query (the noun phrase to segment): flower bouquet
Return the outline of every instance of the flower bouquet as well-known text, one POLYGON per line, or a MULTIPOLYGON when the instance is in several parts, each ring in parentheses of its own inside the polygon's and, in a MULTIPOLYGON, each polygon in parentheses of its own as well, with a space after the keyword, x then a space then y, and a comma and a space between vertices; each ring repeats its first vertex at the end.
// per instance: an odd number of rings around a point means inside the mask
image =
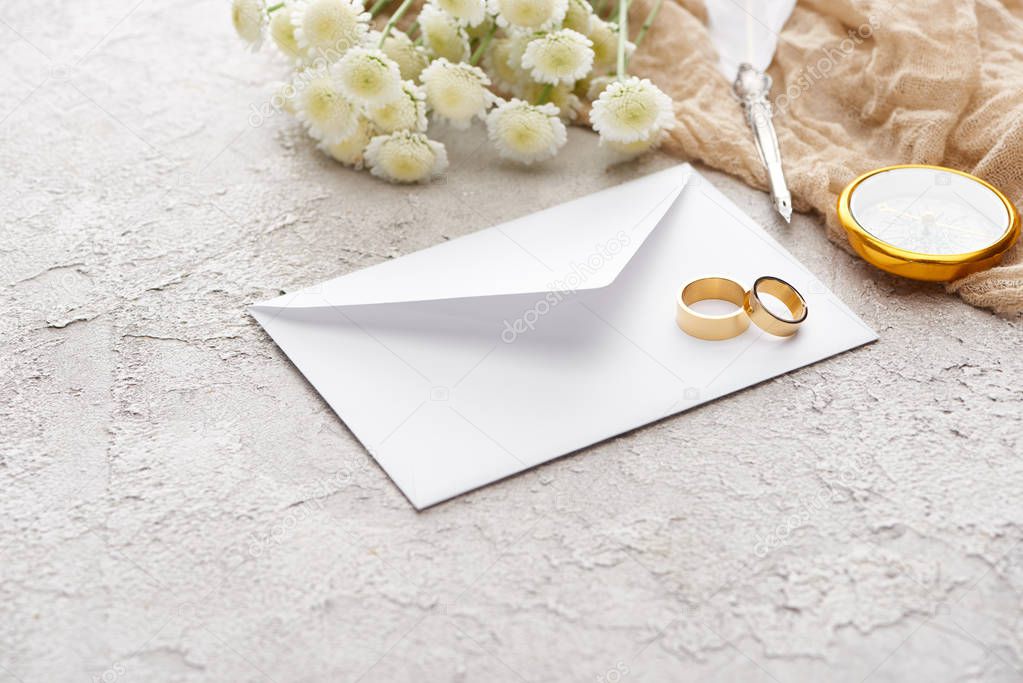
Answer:
POLYGON ((389 16, 384 11, 400 0, 377 0, 367 12, 361 0, 289 0, 268 6, 261 0, 232 0, 232 21, 239 36, 256 49, 267 34, 294 71, 272 98, 271 106, 294 114, 325 153, 347 166, 369 169, 376 176, 396 183, 422 182, 439 175, 448 164, 444 145, 426 136, 430 119, 464 130, 477 118, 485 123, 489 138, 501 156, 527 165, 554 157, 567 140, 565 123, 578 119, 584 101, 593 103, 588 117, 602 144, 632 156, 657 147, 674 121, 672 100, 648 80, 627 76, 627 62, 656 17, 662 1, 657 0, 633 42, 628 40, 628 0, 606 7, 604 0, 427 0, 412 18, 413 0, 402 0, 389 16))

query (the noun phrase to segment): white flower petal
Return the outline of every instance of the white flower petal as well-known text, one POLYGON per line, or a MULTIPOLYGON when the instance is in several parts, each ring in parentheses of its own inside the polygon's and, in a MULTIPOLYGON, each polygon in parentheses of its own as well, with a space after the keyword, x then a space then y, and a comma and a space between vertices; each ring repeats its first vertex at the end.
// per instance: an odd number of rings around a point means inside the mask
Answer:
MULTIPOLYGON (((612 69, 616 66, 618 42, 618 25, 613 22, 607 22, 597 17, 593 17, 590 26, 590 30, 586 35, 591 40, 594 53, 594 69, 599 71, 612 69)), ((626 58, 631 57, 635 50, 635 46, 631 41, 626 41, 626 58)))
POLYGON ((398 65, 402 80, 418 81, 422 70, 428 65, 430 61, 425 49, 414 44, 412 40, 404 33, 393 29, 384 42, 383 51, 389 57, 398 65))
POLYGON ((675 123, 672 100, 649 80, 631 77, 623 81, 616 81, 605 88, 593 105, 591 115, 592 126, 602 138, 612 142, 629 143, 648 138, 657 131, 670 129, 675 123))
POLYGON ((469 58, 470 48, 469 38, 465 30, 453 16, 431 4, 427 4, 419 14, 418 19, 425 45, 434 56, 447 59, 452 62, 461 62, 469 58))
POLYGON ((333 144, 351 135, 358 123, 358 108, 342 94, 336 80, 330 73, 327 67, 308 68, 296 75, 293 81, 294 94, 293 99, 297 117, 306 127, 312 137, 328 144, 333 144))
POLYGON ((267 16, 263 0, 232 0, 231 9, 232 23, 238 35, 254 49, 259 47, 263 39, 263 28, 267 21, 267 16))
POLYGON ((401 78, 399 66, 381 50, 356 47, 348 51, 339 62, 332 66, 332 72, 336 77, 342 93, 352 100, 366 106, 376 106, 388 103, 401 95, 401 78))
POLYGON ((290 60, 297 61, 302 58, 303 52, 298 43, 295 33, 295 28, 292 17, 295 7, 291 5, 285 5, 274 12, 270 18, 269 31, 274 43, 282 54, 290 60))
POLYGON ((437 117, 447 120, 452 126, 462 129, 467 128, 474 117, 482 118, 494 100, 493 94, 486 87, 490 85, 490 80, 480 68, 464 63, 452 63, 442 58, 435 61, 420 74, 426 91, 427 100, 437 117))
POLYGON ((549 30, 560 24, 564 18, 568 7, 568 0, 489 0, 489 10, 491 14, 495 14, 499 25, 506 28, 510 27, 542 31, 549 30))
POLYGON ((585 77, 590 71, 593 64, 594 54, 591 41, 580 33, 570 29, 563 29, 540 36, 528 43, 522 58, 522 66, 531 70, 532 77, 539 82, 554 84, 571 84, 585 77))
POLYGON ((429 0, 429 2, 456 19, 459 23, 469 26, 476 26, 483 22, 486 17, 486 0, 429 0))
POLYGON ((367 120, 360 117, 354 131, 346 137, 332 144, 321 143, 317 146, 327 154, 340 163, 358 169, 363 168, 364 153, 373 133, 373 128, 367 120))
POLYGON ((566 128, 558 116, 560 110, 552 104, 535 105, 516 99, 497 105, 488 115, 486 120, 489 138, 496 146, 501 156, 526 164, 544 160, 553 157, 566 142, 567 138, 566 128))
POLYGON ((328 63, 334 62, 341 58, 348 50, 361 44, 364 36, 368 30, 370 15, 364 11, 362 0, 299 0, 295 6, 292 16, 296 40, 310 61, 318 60, 328 63))
POLYGON ((568 0, 567 11, 562 23, 562 27, 574 30, 584 35, 589 34, 591 27, 591 23, 595 17, 593 13, 593 8, 587 0, 568 0))
POLYGON ((406 81, 402 84, 400 96, 385 104, 371 107, 367 111, 367 115, 377 130, 388 133, 400 130, 411 130, 421 132, 426 131, 427 125, 425 95, 422 88, 410 81, 406 81))
POLYGON ((447 166, 447 155, 443 144, 428 139, 424 134, 407 131, 399 131, 389 135, 373 137, 366 148, 364 156, 373 174, 392 182, 409 183, 425 181, 441 173, 447 166))
POLYGON ((497 89, 507 93, 513 93, 523 79, 528 79, 528 72, 521 68, 521 52, 516 60, 511 60, 515 46, 512 38, 499 38, 493 40, 489 48, 484 54, 482 60, 482 66, 497 89))

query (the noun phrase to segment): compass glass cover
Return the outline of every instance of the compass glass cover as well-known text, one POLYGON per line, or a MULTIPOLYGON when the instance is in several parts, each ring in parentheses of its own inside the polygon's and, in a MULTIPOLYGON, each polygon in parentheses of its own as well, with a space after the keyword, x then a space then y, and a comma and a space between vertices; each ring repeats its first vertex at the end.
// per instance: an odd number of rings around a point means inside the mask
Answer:
POLYGON ((861 228, 880 240, 903 250, 922 254, 943 255, 961 254, 980 250, 997 242, 1009 228, 1010 215, 1000 197, 983 184, 954 172, 925 168, 899 168, 880 172, 862 181, 854 190, 850 198, 850 212, 861 228))

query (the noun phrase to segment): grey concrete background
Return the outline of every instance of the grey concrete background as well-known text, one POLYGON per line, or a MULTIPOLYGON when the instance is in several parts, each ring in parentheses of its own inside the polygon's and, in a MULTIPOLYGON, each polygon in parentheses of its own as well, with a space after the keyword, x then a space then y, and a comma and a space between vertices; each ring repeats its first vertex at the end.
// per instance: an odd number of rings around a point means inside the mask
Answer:
POLYGON ((231 34, 224 1, 161 3, 145 0, 63 3, 47 0, 0 7, 0 204, 3 208, 0 272, 0 678, 5 681, 1015 681, 1023 679, 1023 545, 1020 324, 966 306, 939 289, 886 277, 826 241, 815 219, 799 216, 789 228, 775 221, 766 197, 716 173, 709 176, 881 332, 880 342, 617 439, 417 515, 346 429, 244 311, 255 301, 431 245, 675 163, 661 156, 615 166, 586 131, 571 131, 569 148, 553 162, 529 172, 498 162, 478 126, 467 135, 444 135, 453 163, 445 184, 395 188, 324 160, 284 115, 250 126, 250 106, 266 102, 281 64, 244 51, 231 34))

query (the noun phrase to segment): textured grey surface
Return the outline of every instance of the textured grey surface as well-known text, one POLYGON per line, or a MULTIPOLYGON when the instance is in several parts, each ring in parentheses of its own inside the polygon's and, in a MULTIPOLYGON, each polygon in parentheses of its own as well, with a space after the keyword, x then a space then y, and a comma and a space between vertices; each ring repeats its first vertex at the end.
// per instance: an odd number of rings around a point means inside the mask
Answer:
POLYGON ((249 104, 261 106, 280 67, 234 42, 222 2, 51 1, 0 8, 0 93, 3 229, 0 264, 0 681, 478 681, 1020 680, 1023 676, 1023 536, 1020 324, 973 309, 933 288, 880 275, 827 242, 815 221, 800 215, 789 229, 773 219, 766 197, 717 174, 709 177, 821 277, 881 334, 881 341, 417 514, 345 428, 244 311, 257 300, 419 249, 674 163, 663 157, 612 168, 588 133, 573 130, 567 152, 541 169, 525 171, 497 162, 477 126, 469 135, 446 135, 453 166, 446 183, 408 189, 388 186, 320 158, 283 114, 251 127, 249 104))

